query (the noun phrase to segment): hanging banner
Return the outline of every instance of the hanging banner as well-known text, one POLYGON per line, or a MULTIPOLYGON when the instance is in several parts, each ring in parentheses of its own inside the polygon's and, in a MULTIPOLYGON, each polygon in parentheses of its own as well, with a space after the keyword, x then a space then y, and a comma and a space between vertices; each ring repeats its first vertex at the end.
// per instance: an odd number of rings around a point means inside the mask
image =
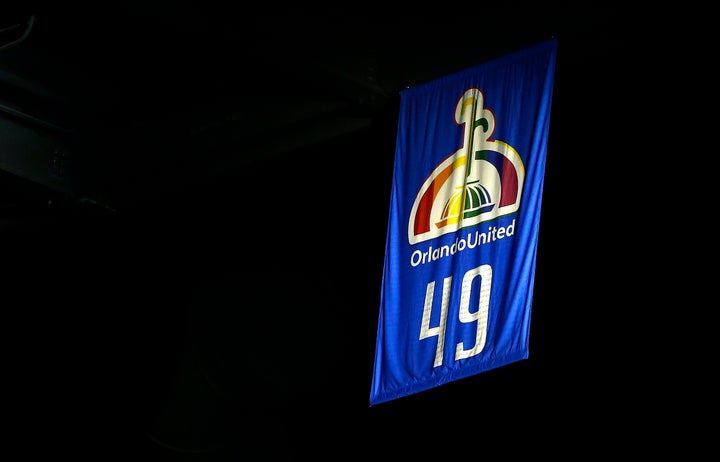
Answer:
POLYGON ((558 41, 554 38, 500 58, 402 92, 401 97, 374 364, 370 398, 371 406, 528 358, 531 311, 542 194, 558 41))

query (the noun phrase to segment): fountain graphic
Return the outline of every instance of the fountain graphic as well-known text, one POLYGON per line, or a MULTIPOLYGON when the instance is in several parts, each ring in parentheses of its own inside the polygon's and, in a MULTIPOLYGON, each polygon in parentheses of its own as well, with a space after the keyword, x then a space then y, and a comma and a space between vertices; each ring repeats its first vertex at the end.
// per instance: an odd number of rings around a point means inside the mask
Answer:
POLYGON ((500 216, 516 212, 519 207, 524 177, 524 167, 521 157, 509 144, 491 138, 495 130, 495 114, 484 106, 484 99, 481 89, 475 88, 466 90, 456 105, 455 122, 463 127, 463 144, 457 151, 445 159, 436 167, 418 192, 412 208, 408 228, 408 237, 411 244, 424 241, 448 233, 494 219, 500 216))

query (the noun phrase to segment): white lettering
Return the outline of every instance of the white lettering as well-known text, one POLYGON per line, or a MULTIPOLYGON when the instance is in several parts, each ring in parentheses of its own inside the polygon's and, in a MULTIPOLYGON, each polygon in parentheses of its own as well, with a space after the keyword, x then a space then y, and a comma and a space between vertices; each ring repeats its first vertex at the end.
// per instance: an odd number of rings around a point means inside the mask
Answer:
POLYGON ((480 245, 482 245, 515 235, 515 227, 516 221, 514 218, 511 223, 505 227, 500 227, 490 226, 484 233, 478 230, 468 233, 465 238, 457 237, 452 245, 444 245, 439 248, 434 248, 430 245, 425 252, 418 250, 413 251, 410 258, 410 266, 415 267, 453 255, 466 249, 472 249, 480 245))

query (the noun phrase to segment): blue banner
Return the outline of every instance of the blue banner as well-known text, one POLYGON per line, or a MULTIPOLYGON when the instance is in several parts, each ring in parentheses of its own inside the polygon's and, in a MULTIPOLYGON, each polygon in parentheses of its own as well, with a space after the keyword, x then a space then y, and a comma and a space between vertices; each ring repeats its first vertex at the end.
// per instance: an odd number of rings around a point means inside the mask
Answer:
POLYGON ((374 365, 370 397, 371 406, 528 358, 531 311, 542 194, 558 40, 551 39, 494 60, 401 92, 401 96, 374 365))

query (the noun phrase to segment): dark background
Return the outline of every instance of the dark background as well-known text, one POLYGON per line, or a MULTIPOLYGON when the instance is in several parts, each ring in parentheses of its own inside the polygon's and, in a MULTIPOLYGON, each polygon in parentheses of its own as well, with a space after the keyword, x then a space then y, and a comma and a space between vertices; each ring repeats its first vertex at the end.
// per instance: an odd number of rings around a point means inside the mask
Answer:
POLYGON ((10 447, 28 457, 64 454, 72 459, 224 460, 412 456, 498 453, 555 457, 618 456, 622 451, 675 450, 673 435, 689 407, 667 387, 669 368, 676 374, 684 366, 658 307, 671 300, 672 277, 657 268, 675 264, 674 252, 660 263, 651 251, 654 225, 666 217, 653 199, 657 191, 637 184, 657 174, 649 161, 669 114, 655 92, 673 36, 654 23, 620 5, 564 2, 472 6, 469 11, 384 12, 333 8, 315 11, 294 7, 251 12, 214 3, 155 1, 73 8, 32 2, 0 12, 0 229, 2 241, 4 408, 10 447), (552 37, 559 43, 533 305, 530 359, 374 407, 368 405, 376 332, 400 90, 492 59, 552 37))

